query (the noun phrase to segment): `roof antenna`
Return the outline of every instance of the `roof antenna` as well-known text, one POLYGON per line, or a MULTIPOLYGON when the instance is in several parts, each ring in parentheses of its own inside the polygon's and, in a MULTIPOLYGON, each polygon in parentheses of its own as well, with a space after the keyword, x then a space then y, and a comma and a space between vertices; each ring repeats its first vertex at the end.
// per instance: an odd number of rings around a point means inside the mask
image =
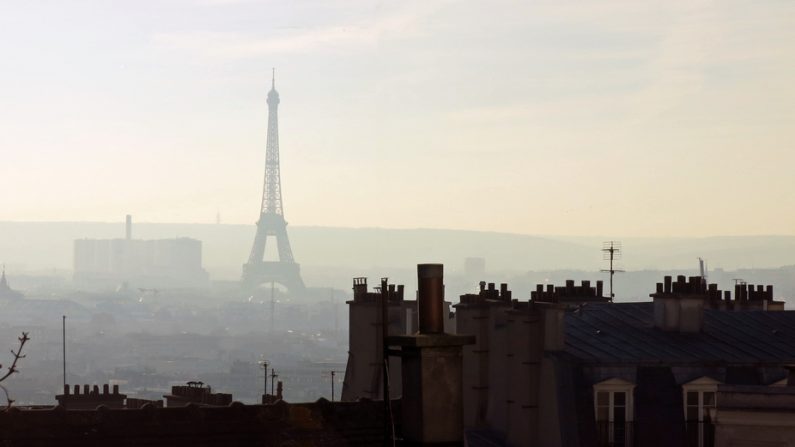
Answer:
POLYGON ((609 281, 610 291, 610 302, 613 302, 615 295, 613 291, 613 277, 615 273, 625 272, 624 270, 614 269, 614 261, 620 259, 622 251, 621 242, 617 241, 605 241, 602 249, 604 260, 609 260, 609 269, 603 269, 602 272, 610 273, 609 281))

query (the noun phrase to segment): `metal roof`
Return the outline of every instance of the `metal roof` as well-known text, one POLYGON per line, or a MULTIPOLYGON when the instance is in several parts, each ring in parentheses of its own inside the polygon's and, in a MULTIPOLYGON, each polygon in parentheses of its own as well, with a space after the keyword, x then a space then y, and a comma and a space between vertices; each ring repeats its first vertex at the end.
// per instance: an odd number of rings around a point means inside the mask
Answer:
POLYGON ((653 302, 638 302, 588 305, 575 312, 566 313, 566 352, 584 363, 615 364, 660 364, 681 365, 732 364, 736 365, 761 364, 779 365, 787 363, 795 363, 795 311, 732 311, 704 310, 704 327, 701 333, 689 333, 668 332, 654 327, 653 302))

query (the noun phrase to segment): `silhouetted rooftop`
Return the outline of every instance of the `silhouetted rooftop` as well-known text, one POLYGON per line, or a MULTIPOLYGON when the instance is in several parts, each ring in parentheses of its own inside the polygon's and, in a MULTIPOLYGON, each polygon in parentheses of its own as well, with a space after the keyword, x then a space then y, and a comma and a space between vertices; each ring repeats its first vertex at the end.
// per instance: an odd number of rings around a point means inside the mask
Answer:
POLYGON ((795 311, 734 311, 704 310, 704 332, 693 334, 667 332, 654 327, 653 302, 639 302, 589 305, 566 315, 566 352, 584 363, 649 364, 754 364, 770 364, 795 363, 795 311))

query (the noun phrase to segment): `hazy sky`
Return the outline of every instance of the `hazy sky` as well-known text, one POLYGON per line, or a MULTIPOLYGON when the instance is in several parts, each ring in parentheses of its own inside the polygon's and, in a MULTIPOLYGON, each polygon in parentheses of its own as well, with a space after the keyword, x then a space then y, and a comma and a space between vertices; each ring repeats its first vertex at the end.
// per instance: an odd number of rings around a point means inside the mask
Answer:
POLYGON ((294 225, 460 228, 538 234, 634 236, 760 234, 795 234, 795 1, 778 1, 459 1, 280 1, 190 0, 0 1, 0 220, 120 220, 129 212, 140 222, 213 222, 217 211, 226 223, 256 222, 264 172, 269 70, 277 66, 283 185, 287 220, 294 225))

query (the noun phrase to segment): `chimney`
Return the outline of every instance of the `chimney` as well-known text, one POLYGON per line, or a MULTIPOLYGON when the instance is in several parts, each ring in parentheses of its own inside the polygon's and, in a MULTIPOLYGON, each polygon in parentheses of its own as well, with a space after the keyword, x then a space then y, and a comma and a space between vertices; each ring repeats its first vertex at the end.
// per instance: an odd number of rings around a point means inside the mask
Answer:
MULTIPOLYGON (((420 334, 440 334, 444 332, 444 314, 443 316, 444 303, 443 264, 421 264, 417 266, 418 280, 418 298, 419 330, 420 334)), ((494 290, 494 283, 489 283, 489 290, 494 290)))
MULTIPOLYGON (((670 277, 666 276, 663 283, 657 283, 656 292, 649 295, 653 298, 655 327, 669 332, 692 333, 702 332, 703 326, 703 315, 705 303, 709 297, 706 287, 702 284, 701 277, 691 277, 688 283, 683 275, 679 275, 676 282, 672 283, 670 277)), ((712 293, 721 293, 714 287, 712 293)))
POLYGON ((443 443, 460 443, 463 439, 463 378, 462 345, 474 344, 474 336, 444 334, 444 289, 442 264, 419 264, 417 268, 418 286, 419 333, 412 335, 400 335, 388 337, 387 345, 401 347, 402 386, 403 392, 401 404, 403 435, 408 442, 420 444, 443 443))
POLYGON ((354 301, 359 301, 365 299, 367 294, 367 278, 363 277, 358 277, 353 279, 353 297, 354 301))
POLYGON ((541 310, 543 338, 543 350, 548 351, 561 351, 565 349, 565 312, 567 307, 565 304, 540 302, 542 303, 534 303, 534 306, 541 310))
POLYGON ((128 214, 126 217, 125 230, 126 240, 131 240, 132 238, 132 216, 128 214))

